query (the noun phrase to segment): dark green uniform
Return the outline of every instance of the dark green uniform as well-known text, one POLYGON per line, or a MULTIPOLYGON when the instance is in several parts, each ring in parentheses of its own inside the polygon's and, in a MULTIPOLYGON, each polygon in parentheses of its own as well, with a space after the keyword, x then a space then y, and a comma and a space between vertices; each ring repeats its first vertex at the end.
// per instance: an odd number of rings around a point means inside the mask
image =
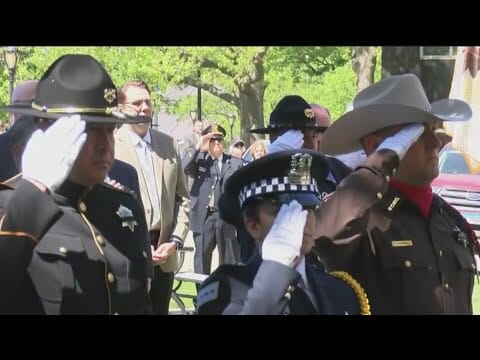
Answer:
POLYGON ((21 180, 16 190, 4 190, 5 197, 10 197, 0 230, 1 272, 0 284, 1 294, 0 310, 4 313, 81 314, 142 314, 150 312, 148 284, 152 274, 151 255, 146 224, 143 212, 135 198, 130 194, 102 183, 88 188, 67 181, 51 196, 41 192, 29 182, 21 180), (12 260, 4 263, 4 258, 12 260))

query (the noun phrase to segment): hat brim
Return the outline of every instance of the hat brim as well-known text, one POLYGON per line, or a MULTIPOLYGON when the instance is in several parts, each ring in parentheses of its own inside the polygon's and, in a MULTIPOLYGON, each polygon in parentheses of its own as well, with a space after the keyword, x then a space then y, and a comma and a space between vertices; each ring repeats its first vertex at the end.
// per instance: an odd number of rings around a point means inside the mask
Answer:
MULTIPOLYGON (((219 197, 218 205, 220 216, 223 220, 232 225, 239 226, 243 223, 242 212, 240 206, 239 207, 238 199, 230 193, 226 192, 219 197)), ((302 206, 309 207, 313 207, 319 205, 321 202, 319 195, 311 192, 284 192, 282 193, 275 193, 274 196, 278 198, 281 203, 287 204, 294 200, 298 201, 302 206)), ((247 198, 246 202, 248 202, 247 198)))
POLYGON ((249 130, 250 133, 263 134, 268 134, 285 131, 286 130, 305 130, 310 129, 314 130, 323 131, 325 127, 315 126, 301 126, 295 125, 297 126, 284 126, 270 127, 254 129, 249 130))
POLYGON ((122 117, 111 115, 102 115, 87 113, 87 114, 71 112, 73 113, 48 113, 33 109, 30 105, 20 104, 14 104, 16 105, 0 106, 0 111, 4 111, 21 115, 28 115, 40 118, 51 119, 58 119, 65 116, 69 116, 79 114, 83 120, 87 123, 115 124, 132 123, 148 123, 153 120, 149 117, 142 116, 132 117, 128 116, 122 117))
POLYGON ((221 133, 217 133, 219 134, 213 134, 210 139, 224 140, 224 135, 221 133))
POLYGON ((321 201, 319 195, 311 192, 284 192, 282 193, 278 193, 274 195, 279 199, 281 203, 288 204, 294 200, 298 201, 302 206, 306 206, 308 207, 320 205, 321 201))
POLYGON ((368 134, 390 126, 399 125, 410 123, 419 123, 443 121, 465 121, 470 119, 472 114, 471 110, 468 104, 460 100, 449 100, 441 100, 432 104, 432 111, 430 112, 413 107, 397 104, 377 104, 365 106, 351 111, 345 114, 338 119, 325 131, 320 148, 321 152, 328 155, 339 155, 357 151, 363 149, 359 140, 368 134))

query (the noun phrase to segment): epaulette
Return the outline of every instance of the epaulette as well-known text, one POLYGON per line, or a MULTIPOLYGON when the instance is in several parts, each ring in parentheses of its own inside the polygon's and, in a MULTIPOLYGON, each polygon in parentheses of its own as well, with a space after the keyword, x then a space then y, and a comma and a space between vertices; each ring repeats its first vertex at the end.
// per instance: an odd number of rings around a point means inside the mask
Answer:
POLYGON ((473 249, 476 254, 480 254, 480 244, 478 240, 476 235, 471 226, 461 213, 446 201, 439 196, 435 195, 439 199, 440 199, 442 204, 442 208, 452 217, 456 220, 456 221, 466 233, 469 242, 473 249))

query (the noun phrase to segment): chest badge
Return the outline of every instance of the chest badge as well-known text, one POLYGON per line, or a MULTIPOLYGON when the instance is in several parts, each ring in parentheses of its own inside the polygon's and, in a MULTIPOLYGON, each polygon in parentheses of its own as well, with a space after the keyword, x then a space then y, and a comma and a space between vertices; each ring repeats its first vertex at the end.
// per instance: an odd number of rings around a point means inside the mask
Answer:
POLYGON ((121 204, 116 212, 122 222, 122 228, 124 227, 128 227, 133 233, 134 231, 134 227, 138 224, 135 219, 133 215, 133 212, 128 208, 122 205, 121 204))
POLYGON ((455 225, 453 230, 454 236, 454 237, 456 240, 458 242, 464 246, 464 247, 468 247, 469 242, 468 239, 467 235, 456 225, 455 225))

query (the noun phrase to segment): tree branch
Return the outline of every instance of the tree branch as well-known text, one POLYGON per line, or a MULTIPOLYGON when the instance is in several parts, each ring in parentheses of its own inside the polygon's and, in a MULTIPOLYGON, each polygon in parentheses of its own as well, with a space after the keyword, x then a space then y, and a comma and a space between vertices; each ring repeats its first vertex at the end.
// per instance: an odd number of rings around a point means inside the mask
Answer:
POLYGON ((235 72, 231 70, 224 66, 222 66, 216 62, 215 62, 210 59, 204 58, 201 63, 200 66, 203 68, 211 68, 219 70, 223 74, 233 78, 235 77, 235 72))
POLYGON ((183 82, 185 84, 196 87, 206 91, 238 107, 240 104, 239 98, 219 88, 214 86, 213 84, 207 83, 197 79, 189 77, 184 77, 183 82))

